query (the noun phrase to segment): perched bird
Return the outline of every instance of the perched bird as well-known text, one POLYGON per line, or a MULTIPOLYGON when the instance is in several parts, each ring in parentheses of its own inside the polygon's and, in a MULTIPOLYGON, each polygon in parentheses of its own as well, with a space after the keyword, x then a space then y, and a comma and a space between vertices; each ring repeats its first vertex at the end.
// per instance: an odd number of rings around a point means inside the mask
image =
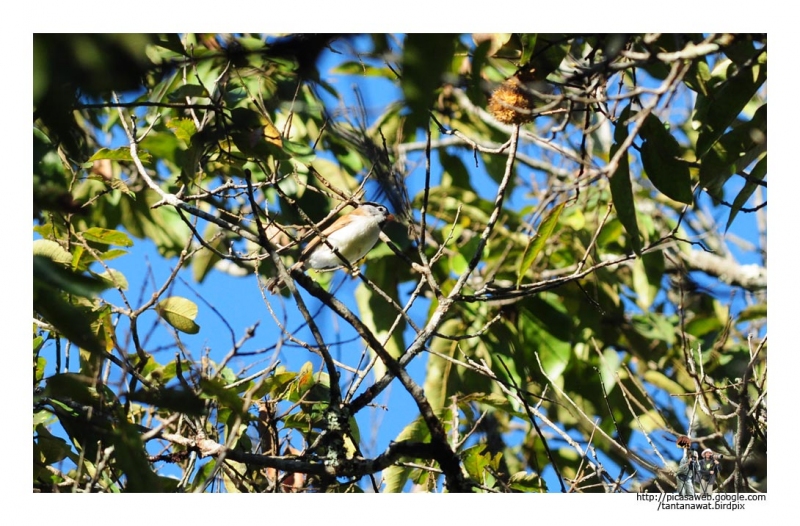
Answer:
MULTIPOLYGON (((327 242, 323 242, 320 236, 313 237, 301 254, 297 262, 291 267, 290 272, 303 267, 315 269, 325 269, 338 267, 344 264, 342 257, 350 263, 356 262, 365 256, 374 246, 378 241, 381 230, 387 221, 393 221, 394 217, 385 206, 371 202, 364 202, 351 212, 338 218, 332 225, 321 232, 327 242), (339 256, 332 250, 331 246, 338 251, 339 256)), ((273 278, 267 284, 267 289, 272 293, 282 285, 280 278, 273 278)))

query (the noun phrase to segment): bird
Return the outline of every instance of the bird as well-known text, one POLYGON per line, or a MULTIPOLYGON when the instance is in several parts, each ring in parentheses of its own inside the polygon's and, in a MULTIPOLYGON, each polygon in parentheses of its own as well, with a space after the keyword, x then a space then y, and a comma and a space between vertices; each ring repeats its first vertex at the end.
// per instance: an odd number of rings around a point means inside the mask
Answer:
MULTIPOLYGON (((341 216, 331 225, 322 231, 322 237, 316 236, 311 240, 302 252, 296 263, 290 268, 289 272, 305 267, 318 270, 338 267, 344 264, 343 258, 349 263, 357 262, 367 254, 377 243, 381 230, 387 222, 394 221, 394 217, 384 205, 372 202, 364 202, 347 214, 341 216), (334 252, 331 247, 335 248, 338 253, 334 252)), ((266 288, 273 293, 282 285, 282 281, 278 277, 270 279, 266 288)))

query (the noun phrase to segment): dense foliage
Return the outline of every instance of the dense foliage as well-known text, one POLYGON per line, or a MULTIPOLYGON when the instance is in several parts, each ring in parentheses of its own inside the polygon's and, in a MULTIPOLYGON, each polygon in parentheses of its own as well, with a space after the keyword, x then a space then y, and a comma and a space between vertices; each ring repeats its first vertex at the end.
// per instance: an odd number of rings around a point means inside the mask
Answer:
POLYGON ((555 35, 183 35, 34 35, 34 175, 33 486, 36 491, 457 491, 675 491, 679 435, 723 455, 720 487, 726 491, 766 491, 766 36, 729 34, 555 35), (308 238, 362 200, 383 201, 397 217, 360 270, 287 273, 308 238), (259 327, 242 325, 218 308, 226 289, 192 299, 177 285, 224 274, 229 281, 247 280, 262 298, 259 327), (142 244, 153 247, 170 273, 144 279, 116 268, 142 244), (378 410, 384 420, 403 419, 399 435, 374 441, 362 415, 378 410), (231 343, 221 343, 200 324, 202 313, 225 320, 231 343), (388 387, 411 401, 411 416, 392 402, 377 410, 388 387), (277 275, 288 287, 272 296, 264 286, 277 275), (319 325, 329 315, 338 323, 319 325))

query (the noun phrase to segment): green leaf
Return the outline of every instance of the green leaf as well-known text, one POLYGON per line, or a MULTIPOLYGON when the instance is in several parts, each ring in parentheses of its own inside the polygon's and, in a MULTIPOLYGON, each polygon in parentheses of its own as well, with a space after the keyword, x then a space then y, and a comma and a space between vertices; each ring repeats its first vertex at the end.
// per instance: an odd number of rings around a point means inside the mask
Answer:
POLYGON ((315 160, 316 154, 309 144, 295 142, 288 140, 283 140, 283 147, 284 151, 291 155, 292 158, 305 164, 308 164, 315 160))
POLYGON ((649 310, 657 294, 661 289, 661 280, 663 276, 664 268, 664 258, 662 252, 649 252, 634 261, 632 269, 632 281, 633 289, 637 296, 637 304, 641 309, 645 311, 649 310))
POLYGON ((469 263, 465 256, 461 252, 457 251, 448 257, 448 262, 450 266, 450 271, 457 275, 462 275, 467 271, 469 267, 469 263))
POLYGON ((360 77, 375 77, 394 78, 394 73, 387 67, 383 67, 383 68, 368 64, 362 61, 346 61, 333 68, 331 72, 344 75, 356 75, 360 77))
POLYGON ((197 129, 193 120, 189 118, 172 118, 167 123, 167 127, 173 130, 176 137, 187 144, 191 144, 192 137, 197 133, 197 129))
POLYGON ((162 491, 161 479, 152 470, 141 436, 139 427, 126 421, 120 421, 111 434, 111 441, 114 446, 114 455, 115 463, 126 476, 126 486, 125 491, 134 493, 145 492, 152 493, 162 491))
MULTIPOLYGON (((203 246, 203 249, 195 253, 191 261, 192 272, 194 280, 198 283, 202 283, 207 275, 222 258, 215 252, 203 246)), ((209 223, 204 234, 204 239, 209 240, 208 245, 213 248, 222 253, 226 252, 224 236, 218 235, 221 230, 219 226, 213 223, 209 223)))
POLYGON ((711 79, 709 67, 704 57, 699 57, 697 60, 693 61, 686 76, 684 78, 685 84, 691 89, 701 95, 706 96, 708 95, 708 84, 711 79))
POLYGON ((720 138, 708 151, 701 160, 699 175, 700 185, 713 197, 720 200, 723 196, 722 191, 723 186, 733 174, 744 170, 761 155, 766 152, 767 114, 767 107, 765 103, 757 109, 752 119, 736 126, 720 138))
POLYGON ((693 200, 691 178, 688 166, 681 158, 680 146, 678 142, 667 130, 658 118, 651 113, 645 120, 641 130, 641 135, 644 141, 641 147, 641 157, 647 176, 657 189, 671 199, 687 204, 691 204, 693 200))
MULTIPOLYGON (((98 160, 105 159, 116 161, 134 161, 129 147, 120 147, 116 149, 101 148, 86 161, 91 162, 98 160)), ((141 150, 138 151, 138 156, 141 161, 148 164, 152 163, 152 157, 148 152, 141 150)))
MULTIPOLYGON (((183 413, 189 415, 201 416, 205 411, 205 402, 194 393, 181 388, 173 387, 162 387, 157 389, 140 389, 130 394, 129 399, 136 402, 145 403, 157 407, 159 411, 168 410, 183 413)), ((236 399, 240 401, 239 405, 241 408, 241 399, 236 395, 236 399)))
POLYGON ((640 415, 637 420, 633 420, 629 421, 629 426, 633 429, 639 430, 641 424, 641 427, 645 433, 652 433, 653 431, 662 430, 668 425, 663 417, 657 409, 651 409, 640 415))
POLYGON ((411 112, 408 118, 409 125, 415 127, 426 126, 428 119, 428 112, 436 96, 436 91, 442 83, 442 77, 452 62, 458 35, 437 33, 426 34, 418 33, 411 33, 406 36, 403 48, 401 85, 406 102, 411 112))
POLYGON ((224 407, 229 409, 242 416, 246 413, 243 400, 233 389, 228 389, 226 384, 222 379, 216 378, 202 378, 200 381, 200 397, 210 399, 217 401, 220 407, 224 407))
POLYGON ((714 144, 726 131, 740 114, 755 95, 766 79, 766 52, 760 55, 758 63, 747 69, 743 69, 732 62, 728 61, 722 63, 716 67, 714 73, 722 70, 722 81, 710 88, 710 94, 706 97, 698 95, 693 120, 697 125, 699 133, 696 148, 696 154, 698 158, 704 156, 714 144))
POLYGON ((94 333, 92 326, 98 317, 90 313, 85 309, 69 303, 58 294, 44 294, 35 280, 34 285, 34 310, 53 326, 58 334, 66 338, 85 350, 102 355, 106 348, 94 333))
POLYGON ((604 388, 607 394, 613 390, 617 383, 618 378, 617 374, 620 368, 621 363, 621 359, 618 352, 612 348, 608 348, 603 351, 603 360, 600 360, 598 367, 604 388))
MULTIPOLYGON (((185 84, 172 91, 167 94, 167 99, 171 101, 179 101, 185 103, 186 101, 186 97, 195 98, 209 98, 209 94, 204 87, 198 84, 185 84)), ((176 119, 171 119, 166 126, 171 127, 170 122, 176 119)))
POLYGON ((686 333, 696 337, 702 337, 714 331, 718 331, 723 329, 724 325, 717 316, 705 314, 706 315, 699 315, 695 317, 685 325, 685 331, 686 333))
POLYGON ((104 261, 108 261, 122 256, 128 254, 128 251, 121 249, 110 249, 99 254, 100 259, 104 261))
POLYGON ((738 318, 738 322, 743 322, 755 320, 764 319, 767 317, 767 304, 757 304, 743 309, 738 318))
POLYGON ((35 290, 34 299, 45 301, 54 294, 54 289, 85 297, 92 297, 109 287, 107 283, 97 278, 74 272, 46 257, 34 255, 33 260, 34 290, 35 290))
POLYGON ((93 227, 81 233, 86 240, 107 245, 115 245, 128 247, 133 246, 133 242, 125 233, 118 231, 95 227, 93 227))
POLYGON ((484 483, 487 476, 491 472, 485 471, 489 467, 497 470, 501 456, 499 452, 493 458, 491 454, 486 452, 486 444, 479 444, 474 446, 470 447, 463 451, 460 455, 463 460, 464 467, 470 477, 474 480, 484 483))
MULTIPOLYGON (((385 488, 385 492, 390 493, 398 493, 402 491, 413 469, 400 466, 394 465, 383 471, 385 488)), ((423 442, 430 439, 430 430, 420 416, 400 432, 394 442, 406 441, 423 442)))
POLYGON ((185 298, 175 296, 161 300, 156 306, 156 312, 175 329, 188 334, 197 334, 201 328, 194 322, 198 312, 198 308, 195 303, 185 298))
MULTIPOLYGON (((451 363, 438 355, 452 356, 456 353, 457 346, 453 340, 437 337, 431 340, 430 346, 432 353, 428 359, 426 373, 423 388, 430 405, 435 411, 443 408, 448 402, 448 396, 452 394, 455 389, 459 389, 457 374, 451 363)), ((445 321, 438 329, 439 334, 450 336, 464 333, 465 329, 463 321, 454 317, 445 321)))
POLYGON ((758 186, 754 181, 762 181, 767 174, 767 156, 765 155, 752 170, 749 175, 749 179, 740 191, 732 204, 725 230, 727 231, 738 213, 751 196, 758 186))
POLYGON ((513 474, 508 481, 511 488, 519 491, 528 493, 532 492, 545 493, 547 489, 546 483, 536 474, 521 471, 513 474))
MULTIPOLYGON (((487 61, 488 56, 493 43, 493 39, 489 38, 479 43, 474 49, 471 54, 471 69, 470 82, 467 88, 467 94, 470 100, 478 107, 485 107, 487 103, 487 98, 482 85, 484 81, 481 72, 487 61)), ((440 150, 440 154, 445 150, 440 150)))
POLYGON ((109 287, 118 287, 122 290, 128 290, 128 283, 126 278, 124 274, 117 270, 113 269, 109 269, 95 275, 106 282, 109 287))
MULTIPOLYGON (((396 309, 362 282, 356 289, 355 298, 361 318, 364 323, 381 342, 387 341, 383 348, 396 360, 400 357, 405 349, 403 334, 405 326, 405 321, 401 321, 390 335, 390 331, 398 314, 396 309)), ((393 298, 395 302, 399 302, 395 274, 393 269, 396 265, 396 259, 392 256, 369 261, 366 272, 367 278, 373 281, 377 287, 393 298)), ((384 364, 380 359, 375 363, 374 373, 377 379, 381 377, 387 372, 384 364)), ((371 357, 375 351, 370 350, 371 357)))
POLYGON ((444 150, 439 150, 439 159, 443 169, 442 180, 441 185, 446 187, 455 186, 470 191, 474 191, 471 185, 469 173, 466 167, 460 158, 449 154, 444 150))
MULTIPOLYGON (((627 152, 620 157, 618 166, 610 179, 610 188, 613 202, 618 218, 628 235, 631 247, 637 255, 641 255, 641 237, 636 216, 636 211, 631 180, 629 170, 629 161, 627 152)), ((610 156, 613 157, 618 151, 621 144, 628 138, 628 130, 626 122, 630 112, 630 104, 622 112, 615 127, 614 139, 615 141, 610 150, 610 156)))
POLYGON ((529 363, 536 364, 536 359, 533 353, 537 352, 547 375, 554 381, 558 379, 568 366, 572 353, 573 326, 574 322, 561 304, 558 298, 542 294, 527 301, 521 317, 521 322, 525 360, 529 363))
POLYGON ((649 368, 644 374, 645 381, 673 395, 682 395, 686 390, 673 380, 668 377, 663 373, 649 368))
POLYGON ((527 40, 523 37, 522 41, 523 45, 523 50, 520 64, 534 70, 534 77, 537 79, 544 79, 549 75, 558 69, 562 62, 569 52, 569 46, 563 34, 552 34, 543 33, 529 36, 527 40))
POLYGON ((535 261, 537 257, 553 233, 566 203, 563 202, 554 208, 542 222, 536 234, 529 239, 523 254, 519 269, 517 281, 517 287, 519 287, 525 274, 535 261))
POLYGON ((71 264, 72 260, 72 255, 59 244, 55 241, 44 239, 38 239, 33 241, 33 256, 41 256, 58 263, 65 265, 71 264))
POLYGON ((46 396, 60 400, 68 400, 88 406, 93 406, 97 404, 99 398, 95 389, 91 387, 86 377, 76 373, 60 373, 52 376, 47 379, 47 384, 44 392, 46 396))

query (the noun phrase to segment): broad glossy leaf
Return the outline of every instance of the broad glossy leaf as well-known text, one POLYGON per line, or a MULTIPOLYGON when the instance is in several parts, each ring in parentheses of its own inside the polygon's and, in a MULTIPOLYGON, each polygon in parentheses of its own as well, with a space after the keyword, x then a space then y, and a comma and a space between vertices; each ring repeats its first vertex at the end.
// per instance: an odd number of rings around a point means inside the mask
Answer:
MULTIPOLYGON (((385 488, 385 492, 390 493, 398 493, 402 491, 413 469, 400 466, 392 466, 383 471, 385 488)), ((407 441, 423 442, 430 439, 430 432, 426 424, 420 417, 404 428, 394 441, 396 442, 407 441)))
POLYGON ((536 492, 543 493, 547 491, 547 486, 545 481, 535 474, 522 471, 512 474, 508 481, 510 488, 523 492, 536 492))
MULTIPOLYGON (((192 257, 191 264, 193 278, 198 283, 202 283, 205 278, 213 268, 222 258, 215 252, 205 247, 192 257)), ((220 253, 226 253, 226 248, 225 237, 216 235, 220 232, 220 227, 212 223, 209 223, 204 234, 204 238, 210 246, 220 253)))
POLYGON ((128 247, 133 246, 133 242, 125 233, 118 231, 95 227, 94 227, 82 232, 81 234, 86 240, 107 245, 115 245, 128 247))
POLYGON ((194 393, 186 390, 181 387, 163 387, 156 389, 141 389, 129 394, 129 400, 139 402, 153 406, 161 410, 167 410, 174 411, 190 415, 201 416, 205 411, 205 402, 194 393))
MULTIPOLYGON (((735 218, 745 204, 755 191, 758 185, 748 180, 737 195, 733 202, 726 225, 726 231, 729 229, 735 218)), ((758 163, 749 174, 749 178, 754 181, 762 181, 767 174, 767 156, 765 155, 758 163)))
POLYGON ((715 142, 702 159, 699 172, 700 184, 715 198, 722 198, 722 188, 733 174, 746 169, 753 162, 766 151, 767 117, 767 105, 765 104, 757 109, 752 119, 736 126, 715 142))
POLYGON ((33 241, 33 256, 41 256, 60 264, 67 265, 71 264, 73 256, 58 243, 54 241, 46 239, 38 239, 33 241))
POLYGON ((86 309, 69 303, 57 293, 48 295, 38 288, 34 279, 34 310, 53 326, 58 334, 66 338, 85 350, 98 354, 104 353, 106 349, 105 343, 99 340, 93 331, 92 326, 97 319, 97 315, 90 312, 86 309))
MULTIPOLYGON (((763 53, 757 62, 751 68, 743 69, 730 61, 724 71, 723 80, 709 89, 709 95, 705 97, 698 95, 695 107, 695 115, 693 119, 697 124, 699 132, 696 149, 697 156, 702 157, 725 132, 755 95, 766 80, 766 53, 763 53)), ((717 66, 715 72, 719 70, 723 66, 717 66)))
POLYGON ((598 363, 598 367, 606 394, 607 393, 611 393, 617 383, 618 378, 617 376, 622 361, 618 351, 608 348, 603 351, 603 359, 598 363))
POLYGON ((680 157, 681 153, 679 143, 667 130, 658 118, 651 113, 646 119, 640 133, 644 141, 641 147, 641 157, 647 176, 656 188, 668 197, 682 203, 691 204, 693 200, 691 179, 688 166, 680 157))
POLYGON ((523 254, 518 271, 517 287, 519 287, 525 274, 531 267, 539 254, 553 233, 566 203, 562 202, 553 209, 541 223, 537 233, 529 239, 523 254))
POLYGON ((61 291, 89 298, 107 289, 109 285, 100 279, 75 272, 63 266, 44 256, 33 256, 34 300, 46 301, 46 298, 61 291))
POLYGON ((408 106, 411 112, 408 118, 410 125, 417 127, 426 125, 429 118, 428 112, 436 95, 436 91, 442 83, 442 77, 452 62, 458 35, 453 34, 435 33, 426 34, 418 33, 411 33, 406 36, 403 48, 401 85, 408 106))
POLYGON ((560 65, 569 52, 569 45, 563 34, 553 34, 541 33, 534 35, 530 35, 522 37, 523 48, 522 51, 521 64, 533 69, 535 79, 544 79, 549 75, 558 69, 560 65))
MULTIPOLYGON (((115 149, 101 148, 87 160, 87 163, 102 159, 107 159, 115 161, 134 161, 129 147, 120 147, 115 149)), ((140 149, 137 153, 138 157, 144 164, 152 164, 152 156, 146 151, 140 149)))
POLYGON ((569 364, 572 353, 572 329, 573 321, 571 317, 540 297, 536 297, 529 301, 524 311, 525 315, 521 319, 521 329, 526 358, 529 364, 530 370, 537 371, 538 367, 533 352, 538 353, 545 372, 553 381, 557 381, 569 364))
MULTIPOLYGON (((380 342, 385 342, 384 349, 397 360, 405 350, 403 335, 406 321, 402 319, 390 334, 399 312, 385 299, 363 283, 356 288, 355 297, 362 320, 380 342)), ((368 262, 366 274, 369 279, 396 302, 400 301, 397 292, 397 284, 394 278, 392 267, 397 264, 394 257, 385 257, 368 262)), ((374 373, 377 379, 381 377, 387 372, 384 364, 379 358, 375 365, 374 373)), ((370 356, 374 356, 374 351, 370 350, 370 356)))
POLYGON ((497 453, 493 456, 491 453, 486 451, 487 444, 478 444, 468 448, 460 453, 464 467, 471 478, 486 485, 486 478, 491 476, 491 471, 487 471, 488 467, 496 472, 499 466, 499 461, 501 457, 501 453, 497 453))
POLYGON ((470 191, 474 191, 471 185, 469 173, 466 167, 459 157, 448 154, 444 149, 438 152, 440 163, 444 169, 442 176, 442 186, 448 187, 455 186, 470 191))
MULTIPOLYGON (((243 406, 243 400, 235 390, 227 388, 227 383, 219 378, 200 378, 201 399, 202 398, 215 400, 220 406, 228 409, 243 417, 247 410, 243 406)), ((187 401, 182 399, 181 404, 187 401)))
POLYGON ((117 270, 113 269, 109 269, 95 275, 101 279, 108 283, 108 286, 113 287, 117 287, 123 290, 128 290, 128 283, 127 279, 123 273, 117 270))
POLYGON ((139 427, 124 420, 120 421, 115 427, 111 436, 111 441, 114 446, 114 454, 115 463, 122 471, 126 478, 126 484, 125 491, 134 493, 145 492, 155 493, 162 491, 162 478, 157 476, 153 471, 141 438, 141 432, 139 427))
POLYGON ((661 282, 664 271, 664 258, 662 252, 648 252, 634 262, 632 271, 633 277, 633 288, 637 295, 637 303, 642 310, 647 311, 651 306, 657 294, 661 289, 661 282))
MULTIPOLYGON (((613 202, 619 221, 627 232, 631 247, 637 255, 641 254, 641 236, 636 215, 636 209, 629 169, 629 162, 627 152, 621 156, 618 166, 610 179, 610 188, 613 202)), ((622 112, 616 125, 614 137, 615 141, 611 149, 611 158, 617 153, 621 144, 628 138, 628 130, 625 122, 629 116, 630 106, 627 106, 622 112)), ((604 228, 605 233, 610 232, 609 229, 604 228)))
POLYGON ((185 298, 174 296, 161 300, 155 307, 157 313, 175 329, 188 334, 197 334, 201 327, 194 322, 198 312, 197 304, 185 298))
POLYGON ((172 118, 167 123, 167 127, 173 130, 174 135, 186 144, 190 144, 193 136, 197 133, 197 129, 192 119, 188 118, 172 118))

